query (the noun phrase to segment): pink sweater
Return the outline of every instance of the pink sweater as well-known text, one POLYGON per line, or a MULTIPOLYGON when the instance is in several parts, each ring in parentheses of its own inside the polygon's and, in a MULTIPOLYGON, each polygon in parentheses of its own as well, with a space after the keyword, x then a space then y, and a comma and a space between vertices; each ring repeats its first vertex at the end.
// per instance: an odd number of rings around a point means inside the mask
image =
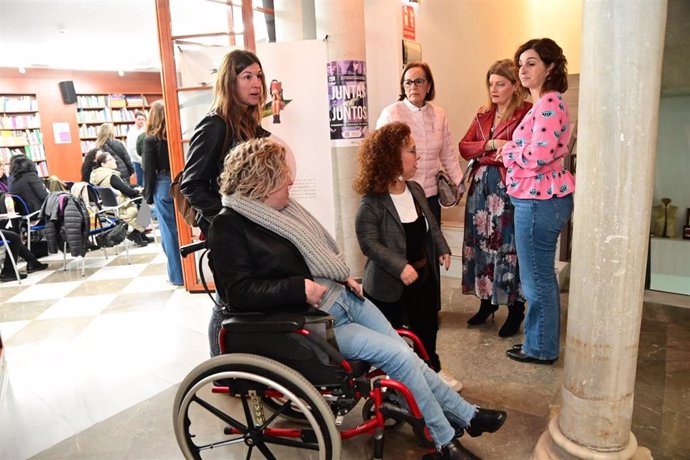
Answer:
POLYGON ((503 162, 507 169, 506 181, 508 194, 516 198, 545 200, 555 196, 565 196, 575 191, 575 180, 572 174, 563 168, 563 157, 568 154, 568 145, 571 135, 567 106, 560 93, 553 91, 542 95, 515 130, 511 141, 504 145, 502 152, 503 162))
POLYGON ((385 107, 376 123, 376 128, 395 121, 404 122, 409 126, 416 145, 416 149, 419 155, 418 168, 412 179, 421 185, 427 197, 437 195, 437 176, 442 164, 444 169, 456 184, 462 179, 462 172, 457 154, 452 147, 446 112, 440 107, 428 102, 421 109, 415 106, 406 99, 385 107))

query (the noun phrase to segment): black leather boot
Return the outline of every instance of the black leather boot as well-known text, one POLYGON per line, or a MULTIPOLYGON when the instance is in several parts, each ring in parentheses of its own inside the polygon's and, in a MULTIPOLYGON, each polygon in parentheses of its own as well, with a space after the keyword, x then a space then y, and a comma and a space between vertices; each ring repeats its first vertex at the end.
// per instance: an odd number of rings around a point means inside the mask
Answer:
POLYGON ((492 315, 492 320, 495 312, 498 308, 498 306, 492 304, 490 299, 482 299, 480 304, 480 308, 478 312, 473 316, 467 320, 467 325, 477 325, 485 323, 488 317, 492 315))
POLYGON ((477 456, 475 455, 467 449, 463 447, 457 439, 455 439, 445 446, 442 447, 441 452, 441 460, 482 460, 477 456))
POLYGON ((469 426, 464 429, 470 436, 475 437, 482 435, 484 432, 493 433, 497 431, 504 424, 508 414, 504 411, 499 411, 479 408, 477 412, 471 420, 469 426))
POLYGON ((506 321, 500 329, 498 335, 501 337, 509 337, 514 335, 519 332, 520 326, 524 318, 525 305, 524 302, 517 301, 508 305, 509 312, 506 321))
POLYGON ((144 237, 143 233, 137 230, 133 230, 128 236, 127 234, 127 239, 133 241, 136 245, 140 247, 144 247, 148 245, 148 242, 144 237))

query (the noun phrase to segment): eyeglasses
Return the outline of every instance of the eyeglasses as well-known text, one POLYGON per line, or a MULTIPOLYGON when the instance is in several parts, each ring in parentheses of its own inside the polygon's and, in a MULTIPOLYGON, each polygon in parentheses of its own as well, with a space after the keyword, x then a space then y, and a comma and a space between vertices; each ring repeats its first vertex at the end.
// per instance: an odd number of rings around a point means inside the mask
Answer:
POLYGON ((421 87, 427 80, 422 78, 417 78, 419 79, 411 80, 404 80, 403 82, 403 86, 407 88, 411 87, 413 84, 417 87, 421 87))

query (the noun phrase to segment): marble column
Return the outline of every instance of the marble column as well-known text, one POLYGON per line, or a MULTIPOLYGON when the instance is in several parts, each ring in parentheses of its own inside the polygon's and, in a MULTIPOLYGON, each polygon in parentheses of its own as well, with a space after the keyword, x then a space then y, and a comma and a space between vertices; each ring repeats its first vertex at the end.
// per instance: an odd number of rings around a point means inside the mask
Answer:
POLYGON ((583 459, 612 459, 651 458, 648 450, 638 447, 635 437, 630 431, 648 244, 656 153, 661 73, 667 4, 666 0, 583 0, 582 59, 580 85, 577 171, 571 277, 561 410, 540 439, 534 451, 534 458, 583 459))
MULTIPOLYGON (((315 0, 316 39, 327 39, 328 57, 329 61, 342 60, 365 60, 364 0, 335 1, 331 0, 315 0)), ((358 146, 332 146, 333 180, 335 201, 336 239, 344 251, 347 263, 355 277, 361 277, 364 259, 356 239, 354 221, 360 198, 354 191, 352 185, 356 170, 358 146)))

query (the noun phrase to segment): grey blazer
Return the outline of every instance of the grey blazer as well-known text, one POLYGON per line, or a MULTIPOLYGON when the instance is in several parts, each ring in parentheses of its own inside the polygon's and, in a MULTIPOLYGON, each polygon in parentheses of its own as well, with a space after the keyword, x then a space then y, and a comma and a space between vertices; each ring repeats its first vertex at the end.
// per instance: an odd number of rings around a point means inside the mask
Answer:
MULTIPOLYGON (((404 288, 400 275, 408 262, 406 258, 406 240, 403 226, 390 195, 369 193, 362 198, 356 217, 356 233, 361 250, 367 258, 364 271, 363 286, 367 293, 381 301, 394 302, 400 299, 404 288)), ((407 185, 415 201, 420 207, 429 227, 427 234, 427 256, 430 264, 438 264, 438 255, 452 253, 430 208, 422 187, 414 181, 408 181, 407 185)), ((437 270, 432 266, 432 275, 439 286, 437 299, 432 299, 437 309, 440 308, 440 282, 437 270)))

